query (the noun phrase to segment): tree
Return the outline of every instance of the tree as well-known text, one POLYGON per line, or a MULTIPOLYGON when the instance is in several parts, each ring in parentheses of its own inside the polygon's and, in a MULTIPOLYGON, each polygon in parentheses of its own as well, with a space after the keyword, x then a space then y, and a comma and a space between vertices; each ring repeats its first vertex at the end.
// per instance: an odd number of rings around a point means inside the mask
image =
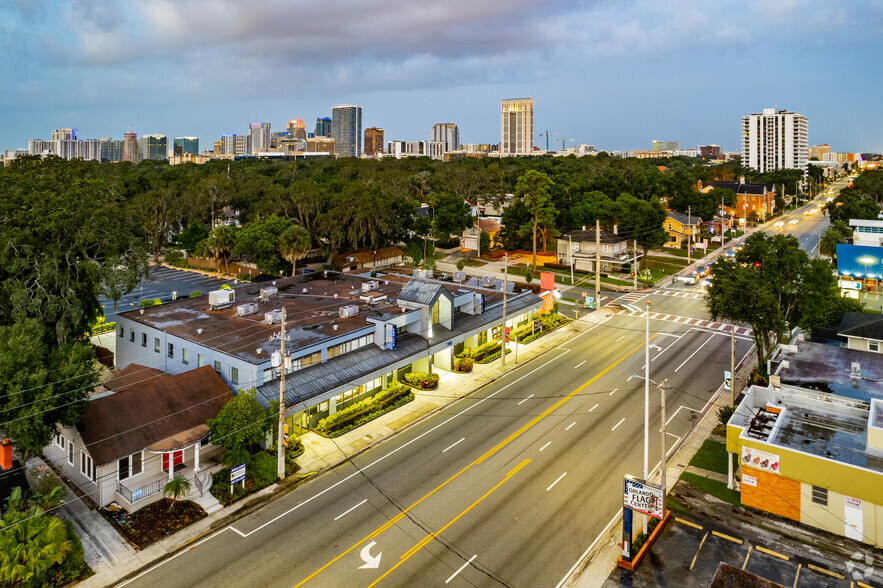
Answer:
POLYGON ((295 273, 296 261, 305 257, 310 250, 312 245, 309 233, 305 228, 292 224, 279 236, 278 250, 285 260, 292 264, 292 277, 295 273))
POLYGON ((224 225, 219 225, 212 230, 206 242, 206 249, 218 260, 223 259, 225 264, 225 273, 228 273, 229 266, 228 261, 230 255, 236 246, 237 242, 237 236, 234 228, 224 225))
POLYGON ((479 237, 479 243, 480 251, 486 253, 491 250, 492 242, 491 237, 487 230, 481 230, 479 237))
POLYGON ((664 228, 666 213, 664 209, 656 199, 649 201, 638 199, 629 194, 622 194, 616 201, 621 211, 619 233, 628 235, 640 245, 644 253, 641 264, 646 264, 648 254, 652 248, 662 246, 667 240, 667 235, 664 228))
POLYGON ((194 220, 177 236, 177 241, 180 246, 186 250, 189 255, 193 255, 197 244, 208 237, 209 233, 204 224, 198 221, 194 220))
POLYGON ((78 577, 84 566, 82 546, 72 531, 72 527, 56 517, 47 516, 41 507, 36 506, 26 511, 8 510, 0 521, 0 583, 7 586, 60 586, 72 581, 78 577), (53 571, 58 571, 63 562, 69 573, 57 578, 53 571), (66 558, 73 560, 65 563, 66 558))
POLYGON ((836 261, 836 245, 845 242, 845 236, 835 227, 831 225, 820 237, 818 246, 820 255, 825 255, 836 261))
POLYGON ((94 359, 94 351, 88 342, 67 342, 59 344, 53 339, 53 333, 36 319, 25 318, 11 325, 0 327, 0 418, 5 434, 9 436, 25 460, 31 455, 39 453, 51 440, 56 431, 56 422, 66 426, 73 426, 86 410, 88 394, 98 381, 99 372, 94 359))
POLYGON ((256 400, 256 390, 241 391, 221 409, 216 417, 208 420, 211 441, 228 449, 246 449, 251 451, 265 439, 267 433, 272 429, 275 415, 272 408, 266 409, 256 400))
POLYGON ((413 240, 406 245, 404 252, 405 256, 411 259, 413 267, 417 267, 423 259, 423 243, 413 240))
POLYGON ((279 245, 281 237, 292 224, 289 220, 272 214, 263 221, 259 218, 246 224, 237 234, 233 253, 240 256, 247 256, 257 264, 259 268, 269 273, 278 274, 282 272, 284 261, 280 253, 279 245))
MULTIPOLYGON (((523 235, 532 229, 532 244, 533 250, 532 267, 536 268, 537 236, 537 230, 542 225, 545 229, 544 234, 553 227, 555 219, 555 210, 551 203, 550 190, 554 184, 546 174, 535 170, 529 170, 518 178, 516 185, 516 194, 521 198, 531 215, 530 225, 526 225, 518 229, 519 233, 523 235)), ((544 251, 546 244, 544 235, 544 251)))
POLYGON ((446 192, 430 194, 428 198, 433 214, 433 234, 435 239, 441 241, 462 233, 465 229, 473 224, 474 220, 470 206, 460 197, 446 192))
POLYGON ((168 512, 171 512, 174 506, 180 498, 185 497, 190 490, 190 482, 182 476, 176 475, 163 486, 163 495, 171 499, 171 503, 168 512))

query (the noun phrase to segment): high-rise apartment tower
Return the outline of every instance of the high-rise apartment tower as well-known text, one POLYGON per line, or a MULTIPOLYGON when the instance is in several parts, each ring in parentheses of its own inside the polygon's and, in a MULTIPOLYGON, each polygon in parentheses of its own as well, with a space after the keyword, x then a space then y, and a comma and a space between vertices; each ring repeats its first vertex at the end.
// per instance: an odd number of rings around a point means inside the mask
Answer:
POLYGON ((315 137, 332 137, 332 132, 331 128, 332 124, 332 119, 329 117, 318 117, 317 120, 315 130, 315 137))
POLYGON ((500 152, 505 155, 526 155, 531 153, 533 149, 533 113, 534 107, 532 98, 519 98, 515 99, 506 99, 501 102, 501 129, 500 152))
POLYGON ((332 108, 331 135, 335 142, 335 149, 337 157, 359 157, 361 153, 362 128, 361 121, 362 109, 359 105, 350 104, 348 105, 337 105, 332 108))
POLYGON ((799 169, 807 173, 808 135, 808 125, 806 117, 800 114, 766 107, 763 112, 742 116, 741 133, 741 163, 762 173, 782 169, 799 169))
POLYGON ((452 123, 437 123, 432 127, 430 141, 441 142, 445 143, 445 152, 454 151, 459 149, 459 133, 457 125, 452 123))
POLYGON ((373 157, 378 154, 382 154, 384 147, 384 131, 382 128, 374 127, 365 128, 364 145, 364 156, 373 157))

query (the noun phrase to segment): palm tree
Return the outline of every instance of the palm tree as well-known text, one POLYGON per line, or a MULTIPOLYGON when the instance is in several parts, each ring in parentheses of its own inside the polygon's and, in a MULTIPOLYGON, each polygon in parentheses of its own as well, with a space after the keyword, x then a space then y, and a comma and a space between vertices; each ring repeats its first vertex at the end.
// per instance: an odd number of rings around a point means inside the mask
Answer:
POLYGON ((819 253, 830 257, 836 262, 836 245, 845 241, 844 235, 835 227, 831 225, 821 236, 819 242, 819 253))
POLYGON ((849 226, 847 222, 842 219, 836 219, 831 222, 831 228, 835 228, 843 237, 847 239, 852 237, 853 233, 853 229, 849 226))
POLYGON ((295 273, 296 261, 305 257, 311 248, 312 243, 309 232, 303 227, 296 225, 291 225, 280 235, 277 247, 282 257, 292 264, 292 277, 295 273))
POLYGON ((225 225, 220 225, 212 230, 208 239, 207 247, 214 257, 218 259, 223 258, 225 263, 225 273, 228 273, 228 256, 235 246, 236 240, 235 232, 233 228, 225 225))
POLYGON ((68 529, 59 518, 46 516, 42 508, 35 506, 25 512, 9 510, 0 522, 0 585, 41 584, 42 577, 53 565, 62 561, 69 556, 74 546, 68 535, 68 529))
POLYGON ((169 508, 169 512, 170 512, 178 500, 187 494, 190 490, 190 482, 185 478, 181 476, 175 476, 164 486, 163 493, 166 497, 170 498, 172 502, 169 508))

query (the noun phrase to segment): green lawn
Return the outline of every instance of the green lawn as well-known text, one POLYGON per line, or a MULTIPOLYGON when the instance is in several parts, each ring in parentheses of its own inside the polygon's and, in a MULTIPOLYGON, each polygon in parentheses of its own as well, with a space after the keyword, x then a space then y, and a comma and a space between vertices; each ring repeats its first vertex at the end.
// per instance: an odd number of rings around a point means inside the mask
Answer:
POLYGON ((680 479, 719 499, 736 506, 740 505, 740 494, 734 490, 730 490, 724 482, 720 482, 687 472, 683 472, 680 479))
POLYGON ((661 256, 648 256, 648 260, 647 263, 655 262, 667 264, 672 265, 677 265, 681 267, 688 265, 686 258, 681 257, 661 256))
POLYGON ((701 447, 689 463, 689 465, 714 472, 725 474, 729 473, 726 461, 727 455, 725 444, 710 439, 706 439, 701 447))
POLYGON ((627 286, 633 286, 633 283, 631 281, 627 281, 611 278, 605 277, 601 277, 600 280, 602 282, 616 285, 627 286))
POLYGON ((666 263, 658 261, 654 259, 650 259, 645 262, 645 267, 651 270, 663 270, 670 275, 676 273, 682 269, 686 265, 678 265, 670 263, 666 263))
POLYGON ((469 267, 480 267, 486 265, 487 262, 479 259, 474 258, 470 258, 465 261, 465 265, 469 267))

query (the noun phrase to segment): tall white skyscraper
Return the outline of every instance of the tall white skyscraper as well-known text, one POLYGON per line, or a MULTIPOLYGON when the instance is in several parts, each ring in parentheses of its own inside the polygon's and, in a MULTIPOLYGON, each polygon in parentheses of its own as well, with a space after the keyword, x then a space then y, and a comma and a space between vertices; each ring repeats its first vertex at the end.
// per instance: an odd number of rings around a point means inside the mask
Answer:
POLYGON ((459 149, 459 133, 457 125, 452 123, 437 123, 432 126, 430 141, 437 142, 441 142, 445 143, 445 151, 454 151, 459 149))
POLYGON ((742 116, 741 141, 742 165, 763 172, 785 169, 801 169, 806 175, 807 169, 808 137, 808 125, 806 117, 800 114, 766 107, 763 112, 742 116))
POLYGON ((337 105, 332 108, 331 127, 331 135, 335 142, 335 152, 338 157, 361 157, 362 125, 361 121, 362 111, 361 107, 353 104, 348 105, 337 105))
POLYGON ((531 153, 533 149, 533 113, 534 107, 532 98, 505 99, 501 103, 501 127, 500 152, 505 155, 526 155, 531 153))

